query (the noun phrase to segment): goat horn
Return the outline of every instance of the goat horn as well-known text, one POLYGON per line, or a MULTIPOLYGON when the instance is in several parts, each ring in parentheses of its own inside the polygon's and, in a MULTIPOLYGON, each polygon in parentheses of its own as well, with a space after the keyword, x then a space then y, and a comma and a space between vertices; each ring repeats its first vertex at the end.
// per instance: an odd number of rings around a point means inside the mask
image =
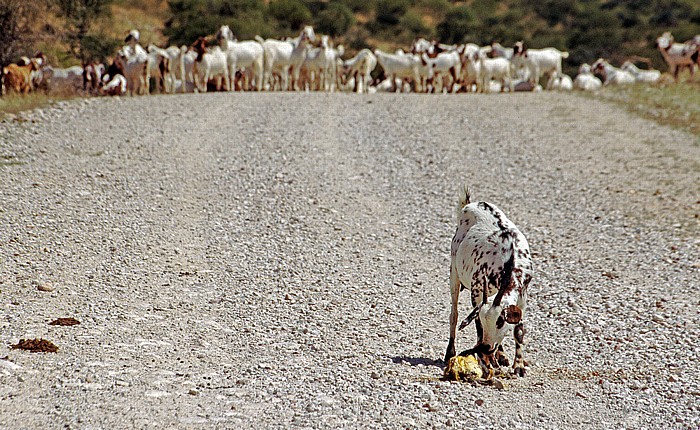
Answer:
POLYGON ((460 325, 459 328, 460 331, 470 324, 471 322, 475 320, 483 304, 476 306, 460 325))

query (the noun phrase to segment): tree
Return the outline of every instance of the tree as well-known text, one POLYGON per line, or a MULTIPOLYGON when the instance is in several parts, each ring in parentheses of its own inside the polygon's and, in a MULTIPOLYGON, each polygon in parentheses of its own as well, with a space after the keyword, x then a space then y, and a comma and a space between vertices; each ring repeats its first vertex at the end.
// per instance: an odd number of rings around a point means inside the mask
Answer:
POLYGON ((84 49, 84 41, 89 32, 92 25, 97 19, 109 15, 110 11, 109 7, 113 0, 55 0, 61 15, 65 18, 67 35, 73 53, 84 62, 90 59, 87 50, 84 49))
POLYGON ((8 64, 12 61, 21 53, 26 54, 33 41, 31 27, 36 17, 37 5, 23 0, 0 0, 0 66, 8 64))
POLYGON ((262 0, 210 0, 206 2, 201 0, 167 0, 171 15, 165 24, 163 35, 167 37, 170 44, 178 45, 189 45, 199 37, 214 34, 221 25, 227 24, 239 40, 252 39, 256 34, 265 37, 277 36, 277 32, 273 31, 274 21, 265 16, 266 8, 262 0))
POLYGON ((439 39, 445 43, 464 43, 474 26, 476 21, 472 11, 466 6, 457 6, 448 12, 444 21, 438 25, 437 30, 439 39))
POLYGON ((317 17, 317 27, 319 32, 328 34, 333 37, 336 37, 345 33, 354 22, 354 16, 351 10, 345 5, 341 3, 330 3, 328 7, 319 13, 317 17))
POLYGON ((410 4, 408 0, 381 0, 377 2, 376 9, 376 21, 382 25, 394 25, 399 24, 401 18, 405 15, 409 8, 410 4))
POLYGON ((269 12, 278 22, 287 24, 287 28, 295 31, 312 22, 312 15, 309 9, 300 0, 278 0, 270 2, 269 7, 269 12))

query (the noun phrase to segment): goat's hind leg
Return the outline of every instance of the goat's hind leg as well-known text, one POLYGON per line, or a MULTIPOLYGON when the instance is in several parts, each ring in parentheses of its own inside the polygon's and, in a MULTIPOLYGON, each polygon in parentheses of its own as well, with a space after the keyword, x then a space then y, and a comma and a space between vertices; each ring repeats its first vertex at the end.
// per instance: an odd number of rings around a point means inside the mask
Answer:
POLYGON ((444 360, 445 364, 447 364, 450 358, 456 356, 455 343, 458 319, 458 305, 460 290, 462 285, 453 269, 451 272, 450 281, 451 301, 450 324, 450 336, 444 360))

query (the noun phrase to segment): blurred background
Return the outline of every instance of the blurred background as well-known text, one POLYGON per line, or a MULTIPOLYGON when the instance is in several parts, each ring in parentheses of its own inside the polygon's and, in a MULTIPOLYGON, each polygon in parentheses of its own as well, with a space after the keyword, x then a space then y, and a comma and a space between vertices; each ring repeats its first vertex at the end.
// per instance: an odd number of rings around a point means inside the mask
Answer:
POLYGON ((574 75, 579 64, 603 57, 616 64, 632 57, 651 67, 665 71, 667 67, 653 42, 663 31, 671 31, 677 41, 685 41, 700 33, 700 0, 504 0, 473 0, 461 2, 442 0, 277 0, 273 1, 249 0, 0 0, 0 65, 16 61, 19 57, 40 51, 46 54, 50 64, 66 67, 90 60, 103 61, 113 54, 131 28, 141 31, 141 44, 155 43, 160 46, 191 44, 198 36, 212 35, 223 24, 228 24, 239 40, 251 39, 255 36, 272 37, 296 36, 303 25, 312 25, 316 32, 332 36, 336 45, 343 44, 348 56, 365 47, 387 50, 407 49, 415 38, 423 37, 450 44, 468 42, 485 45, 495 42, 511 47, 516 40, 524 40, 531 48, 554 47, 571 52, 564 64, 564 72, 574 75))

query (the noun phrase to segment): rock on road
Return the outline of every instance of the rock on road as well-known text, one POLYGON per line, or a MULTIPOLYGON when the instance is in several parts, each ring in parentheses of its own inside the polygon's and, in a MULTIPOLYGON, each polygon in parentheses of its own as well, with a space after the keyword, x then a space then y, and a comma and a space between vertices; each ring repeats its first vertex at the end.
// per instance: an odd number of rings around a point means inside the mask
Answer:
MULTIPOLYGON (((696 428, 700 423, 700 386, 697 375, 700 340, 699 146, 697 138, 638 118, 589 97, 572 94, 457 95, 217 94, 65 101, 0 125, 0 428, 54 429, 175 428, 696 428), (449 244, 454 230, 458 187, 467 182, 475 199, 494 202, 522 229, 531 244, 536 272, 525 317, 528 376, 505 381, 505 389, 440 381, 449 317, 449 244), (60 347, 57 353, 33 353, 9 348, 21 339, 45 338, 60 347), (53 326, 51 320, 73 317, 80 325, 53 326)), ((473 327, 457 335, 458 351, 474 344, 473 327)), ((506 352, 512 361, 513 340, 506 339, 506 352)), ((461 315, 470 310, 462 295, 461 315)))

